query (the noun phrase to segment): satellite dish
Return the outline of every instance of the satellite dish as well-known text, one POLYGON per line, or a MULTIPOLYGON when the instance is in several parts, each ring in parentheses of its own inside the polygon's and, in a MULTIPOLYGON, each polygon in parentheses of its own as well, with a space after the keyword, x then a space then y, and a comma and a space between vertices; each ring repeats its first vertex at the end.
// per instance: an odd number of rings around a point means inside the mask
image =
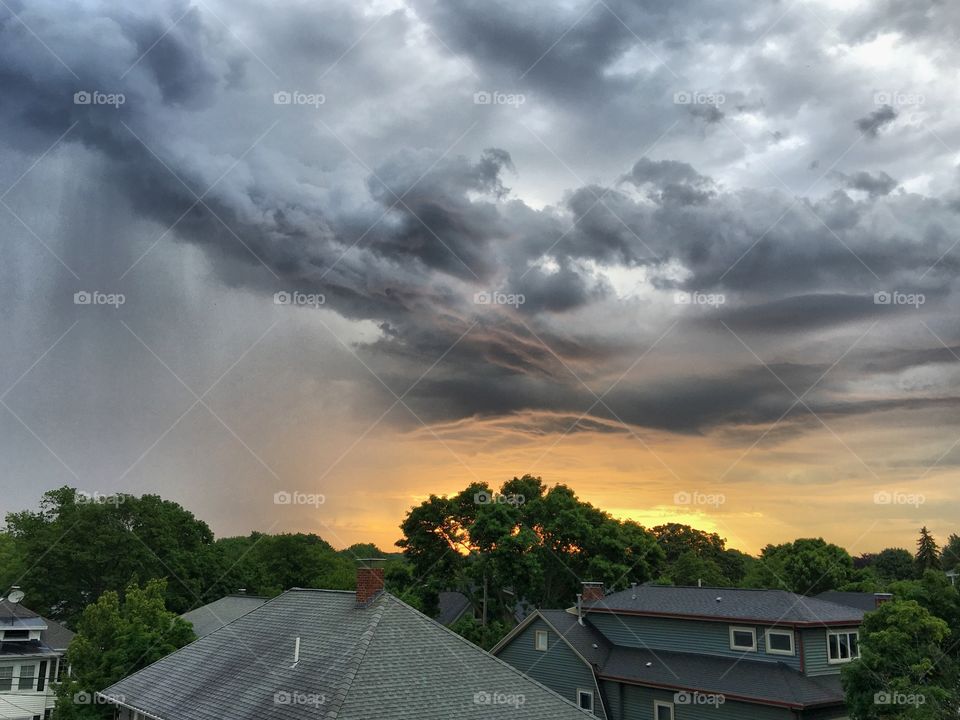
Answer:
POLYGON ((20 590, 14 590, 8 595, 7 600, 12 603, 17 604, 24 598, 25 594, 20 590))

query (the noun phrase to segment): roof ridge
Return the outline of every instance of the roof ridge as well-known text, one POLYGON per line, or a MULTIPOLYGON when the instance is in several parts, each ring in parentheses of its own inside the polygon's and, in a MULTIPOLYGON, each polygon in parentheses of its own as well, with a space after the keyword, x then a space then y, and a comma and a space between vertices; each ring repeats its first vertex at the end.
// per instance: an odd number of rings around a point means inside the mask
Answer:
POLYGON ((342 673, 346 682, 340 685, 336 691, 331 708, 327 712, 325 717, 331 719, 337 718, 361 666, 368 649, 386 610, 387 604, 384 598, 389 596, 384 593, 374 600, 375 609, 366 629, 361 635, 353 651, 345 661, 342 673))

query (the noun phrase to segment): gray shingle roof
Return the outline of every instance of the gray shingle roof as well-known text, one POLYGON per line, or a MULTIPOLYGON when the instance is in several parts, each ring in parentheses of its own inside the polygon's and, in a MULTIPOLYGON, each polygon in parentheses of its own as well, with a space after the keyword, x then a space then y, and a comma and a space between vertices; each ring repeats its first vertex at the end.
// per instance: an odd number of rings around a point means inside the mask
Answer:
POLYGON ((37 618, 41 616, 18 603, 12 603, 6 600, 0 600, 0 622, 14 619, 37 618))
POLYGON ((606 660, 613 645, 597 630, 587 623, 580 625, 576 614, 563 610, 540 610, 540 615, 589 662, 594 665, 602 665, 606 660))
POLYGON ((849 607, 858 608, 866 612, 872 611, 877 608, 878 596, 882 600, 888 600, 892 598, 892 595, 885 593, 850 592, 836 591, 827 591, 816 596, 818 599, 849 607))
POLYGON ((202 637, 220 628, 264 604, 269 598, 257 596, 237 595, 228 595, 213 602, 185 613, 181 617, 191 623, 197 637, 202 637))
POLYGON ((449 626, 463 615, 471 605, 469 598, 461 592, 451 591, 439 592, 438 605, 439 603, 439 612, 435 619, 442 625, 449 626))
POLYGON ((631 680, 642 684, 659 685, 711 694, 721 694, 731 698, 743 698, 798 707, 844 703, 844 696, 839 675, 808 677, 782 663, 741 660, 716 656, 628 648, 616 646, 612 650, 600 673, 601 677, 631 680))
POLYGON ((366 608, 357 609, 353 592, 293 589, 103 691, 102 695, 165 720, 294 720, 305 718, 327 718, 339 720, 450 720, 485 720, 489 718, 584 720, 580 709, 388 594, 382 594, 366 608), (293 664, 294 640, 300 636, 300 662, 293 664))
POLYGON ((662 616, 681 616, 723 620, 738 620, 800 625, 845 624, 860 624, 865 613, 860 609, 843 606, 833 603, 780 590, 763 590, 724 588, 708 588, 644 585, 608 595, 601 600, 583 604, 585 610, 610 610, 662 616))
POLYGON ((59 623, 44 617, 43 620, 47 625, 47 629, 41 632, 41 641, 52 649, 60 651, 65 651, 76 634, 59 623))

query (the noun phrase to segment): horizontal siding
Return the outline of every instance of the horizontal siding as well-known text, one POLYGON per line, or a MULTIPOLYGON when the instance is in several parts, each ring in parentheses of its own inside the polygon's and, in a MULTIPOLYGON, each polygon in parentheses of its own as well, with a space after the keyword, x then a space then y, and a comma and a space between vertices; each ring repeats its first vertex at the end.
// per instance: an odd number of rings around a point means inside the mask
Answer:
MULTIPOLYGON (((728 701, 718 705, 675 705, 674 712, 675 720, 795 720, 796 716, 791 710, 747 703, 728 701)), ((624 716, 620 718, 613 718, 609 720, 654 720, 653 709, 655 700, 670 702, 676 700, 672 691, 628 685, 624 685, 623 691, 624 716)))
POLYGON ((539 617, 534 620, 508 644, 497 652, 497 656, 530 677, 572 702, 577 703, 577 689, 591 689, 594 694, 594 712, 599 717, 604 718, 600 693, 592 669, 539 617), (548 650, 544 652, 535 650, 535 633, 538 629, 548 631, 548 650))
MULTIPOLYGON (((803 648, 806 674, 812 676, 839 674, 844 664, 832 664, 828 663, 827 644, 827 628, 812 628, 803 630, 803 648)), ((858 630, 857 626, 849 628, 831 628, 831 630, 858 630)))
POLYGON ((716 655, 737 658, 744 657, 754 660, 764 660, 784 663, 796 669, 800 669, 800 657, 798 643, 795 636, 795 655, 791 656, 765 653, 765 627, 742 623, 713 622, 610 614, 606 613, 590 613, 588 617, 591 624, 615 644, 622 646, 681 652, 716 655), (745 653, 730 649, 729 630, 731 626, 755 628, 757 635, 757 652, 745 653))

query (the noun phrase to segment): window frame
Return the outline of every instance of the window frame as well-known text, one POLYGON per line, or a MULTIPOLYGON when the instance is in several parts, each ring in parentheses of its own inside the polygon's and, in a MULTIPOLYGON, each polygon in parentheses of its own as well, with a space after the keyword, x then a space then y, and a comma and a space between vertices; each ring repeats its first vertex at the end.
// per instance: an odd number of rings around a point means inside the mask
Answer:
POLYGON ((729 645, 731 650, 742 652, 757 652, 757 632, 755 627, 737 626, 730 626, 729 631, 729 645), (735 644, 734 637, 737 632, 741 632, 750 633, 752 640, 752 647, 739 646, 735 644))
POLYGON ((38 666, 34 663, 25 663, 20 665, 19 664, 17 676, 17 690, 36 690, 38 678, 37 672, 38 666), (31 672, 29 676, 24 676, 24 669, 29 668, 31 672), (25 679, 29 679, 30 684, 26 686, 23 684, 25 679))
POLYGON ((0 671, 4 671, 9 670, 11 675, 0 677, 0 685, 9 682, 9 687, 4 687, 0 686, 0 692, 13 691, 14 670, 16 666, 12 664, 0 666, 0 671))
POLYGON ((582 710, 594 714, 594 710, 595 700, 593 691, 589 689, 577 688, 576 693, 578 707, 582 710), (588 708, 583 707, 581 703, 581 696, 587 695, 590 699, 590 707, 588 708))
POLYGON ((796 656, 796 651, 795 634, 793 630, 778 628, 768 628, 765 633, 765 648, 767 653, 771 654, 789 656, 796 656), (773 649, 769 641, 770 635, 780 635, 788 637, 790 641, 790 650, 773 649))
POLYGON ((675 720, 675 707, 674 703, 665 701, 654 700, 653 705, 653 720, 659 720, 659 711, 661 708, 665 708, 669 710, 669 720, 675 720))
POLYGON ((827 630, 826 632, 826 652, 828 664, 832 665, 845 664, 851 662, 860 658, 859 629, 847 630, 827 630), (841 657, 835 658, 831 658, 831 652, 830 641, 832 636, 838 637, 837 644, 838 654, 839 656, 841 647, 839 636, 847 636, 847 645, 849 657, 845 658, 841 657), (855 655, 850 651, 851 647, 849 640, 851 635, 856 637, 855 643, 856 649, 855 655))
POLYGON ((535 630, 534 645, 535 650, 539 652, 546 652, 549 648, 549 634, 547 630, 535 630), (541 638, 542 640, 542 647, 541 644, 541 638))

